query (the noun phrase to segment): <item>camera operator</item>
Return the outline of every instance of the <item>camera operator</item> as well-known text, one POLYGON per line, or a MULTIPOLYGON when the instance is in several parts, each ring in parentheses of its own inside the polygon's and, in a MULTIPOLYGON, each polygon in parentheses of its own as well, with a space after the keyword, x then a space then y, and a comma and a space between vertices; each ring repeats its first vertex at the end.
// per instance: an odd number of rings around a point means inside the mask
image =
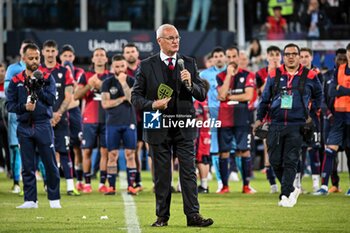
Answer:
POLYGON ((61 208, 60 202, 59 185, 60 178, 56 161, 54 144, 53 131, 50 121, 52 117, 52 107, 54 103, 56 90, 55 81, 51 75, 43 74, 37 70, 40 63, 40 53, 37 44, 30 43, 24 47, 23 52, 24 53, 23 60, 26 66, 25 70, 12 78, 7 91, 7 111, 16 113, 19 124, 17 130, 21 153, 22 163, 22 174, 24 186, 24 204, 17 207, 21 209, 34 208, 38 208, 36 181, 35 173, 36 167, 36 151, 37 149, 44 164, 47 175, 47 189, 49 202, 51 208, 61 208))
POLYGON ((316 109, 320 108, 322 93, 322 87, 316 73, 304 67, 300 64, 300 50, 298 46, 294 44, 289 44, 284 47, 284 51, 283 60, 285 64, 270 72, 263 92, 261 101, 258 108, 257 116, 257 120, 254 127, 254 131, 258 126, 262 125, 262 121, 268 113, 271 120, 271 124, 267 136, 267 144, 270 163, 277 177, 281 184, 281 193, 278 205, 284 207, 293 207, 296 203, 301 189, 293 187, 293 183, 296 173, 301 147, 306 131, 304 130, 309 117, 307 106, 312 97, 315 102, 316 109))

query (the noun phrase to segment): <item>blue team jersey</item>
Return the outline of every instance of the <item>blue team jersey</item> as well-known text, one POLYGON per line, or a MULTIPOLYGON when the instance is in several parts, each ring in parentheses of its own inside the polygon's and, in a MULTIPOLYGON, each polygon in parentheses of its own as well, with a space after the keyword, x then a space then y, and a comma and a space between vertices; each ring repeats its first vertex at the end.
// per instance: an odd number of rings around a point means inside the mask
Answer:
POLYGON ((203 79, 207 80, 210 84, 210 88, 207 95, 208 97, 208 103, 209 111, 211 118, 213 118, 217 119, 219 110, 220 102, 218 99, 217 82, 216 76, 220 73, 226 69, 226 66, 220 69, 214 66, 211 67, 200 72, 199 76, 203 79))
MULTIPOLYGON (((106 109, 107 116, 106 119, 106 123, 107 127, 110 125, 128 125, 132 124, 136 125, 136 115, 134 107, 130 102, 126 101, 115 107, 106 109)), ((125 96, 123 89, 120 83, 114 75, 105 80, 102 85, 101 93, 110 93, 110 100, 114 100, 120 97, 125 96)), ((132 88, 135 81, 135 79, 128 76, 126 81, 129 87, 132 88)))
POLYGON ((7 89, 9 84, 13 77, 23 71, 26 67, 24 62, 22 61, 21 61, 10 65, 7 69, 5 77, 5 86, 4 84, 5 92, 7 89))

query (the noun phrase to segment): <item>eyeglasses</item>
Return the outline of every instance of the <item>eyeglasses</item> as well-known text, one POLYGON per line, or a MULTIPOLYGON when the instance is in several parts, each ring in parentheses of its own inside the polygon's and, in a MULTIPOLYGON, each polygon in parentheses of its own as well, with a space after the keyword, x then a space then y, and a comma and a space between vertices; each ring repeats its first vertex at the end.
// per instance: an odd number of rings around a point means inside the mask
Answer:
POLYGON ((299 53, 284 53, 284 56, 289 57, 295 57, 299 55, 299 53))
POLYGON ((173 37, 175 36, 172 36, 168 37, 160 37, 163 38, 167 40, 172 42, 176 41, 180 41, 182 39, 180 38, 182 37, 178 36, 173 37))

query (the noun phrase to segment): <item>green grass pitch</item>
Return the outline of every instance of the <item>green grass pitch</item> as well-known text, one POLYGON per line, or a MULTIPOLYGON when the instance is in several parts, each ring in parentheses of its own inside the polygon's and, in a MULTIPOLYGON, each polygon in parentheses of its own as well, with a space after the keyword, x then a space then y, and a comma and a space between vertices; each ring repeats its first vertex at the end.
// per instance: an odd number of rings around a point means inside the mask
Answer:
MULTIPOLYGON (((245 195, 241 193, 241 182, 230 182, 230 194, 224 195, 215 194, 216 186, 216 181, 209 181, 210 194, 200 194, 199 198, 202 216, 214 218, 214 225, 208 228, 186 228, 186 219, 183 213, 181 193, 172 194, 171 216, 168 227, 154 229, 150 225, 155 219, 155 199, 152 189, 151 178, 149 172, 143 172, 143 184, 145 188, 143 192, 133 198, 135 202, 140 232, 216 232, 220 233, 229 232, 332 232, 350 232, 350 197, 343 195, 348 188, 348 173, 341 173, 341 186, 344 192, 321 197, 304 194, 300 196, 297 205, 293 208, 283 208, 277 206, 278 194, 269 194, 269 185, 264 175, 257 171, 251 185, 259 192, 254 195, 245 195)), ((61 179, 62 209, 50 209, 46 194, 43 190, 43 183, 38 181, 38 191, 39 209, 18 210, 14 208, 23 203, 23 198, 9 192, 12 184, 2 172, 0 176, 0 232, 47 232, 51 233, 74 232, 128 232, 126 221, 124 203, 121 191, 118 187, 116 196, 105 196, 97 192, 98 180, 92 180, 94 191, 90 194, 83 194, 77 198, 65 195, 66 187, 64 179, 61 179), (107 216, 109 219, 101 219, 101 216, 107 216)), ((303 186, 306 190, 311 191, 311 178, 305 177, 303 181, 303 186)), ((135 232, 132 226, 129 232, 135 232)))

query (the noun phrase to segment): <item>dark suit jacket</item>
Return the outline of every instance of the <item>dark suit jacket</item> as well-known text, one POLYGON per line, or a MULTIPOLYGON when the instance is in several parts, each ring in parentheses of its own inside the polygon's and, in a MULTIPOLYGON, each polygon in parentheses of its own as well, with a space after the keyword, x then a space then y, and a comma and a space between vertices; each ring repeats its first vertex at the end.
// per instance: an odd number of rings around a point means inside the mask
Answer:
MULTIPOLYGON (((166 77, 163 77, 162 66, 162 62, 160 58, 160 54, 159 53, 146 59, 141 62, 140 67, 136 75, 136 81, 133 88, 131 100, 135 107, 143 112, 144 111, 153 111, 152 106, 153 101, 158 99, 157 92, 159 85, 166 82, 166 77)), ((177 109, 177 114, 185 115, 189 115, 193 118, 195 118, 195 111, 192 97, 200 101, 204 101, 206 98, 206 94, 203 83, 199 77, 195 60, 189 57, 177 54, 178 58, 182 58, 184 61, 185 68, 190 72, 192 81, 192 89, 190 92, 181 81, 180 74, 180 70, 177 64, 176 64, 174 72, 176 72, 177 80, 177 95, 176 103, 177 109)), ((144 129, 143 139, 147 142, 153 144, 159 144, 167 137, 168 129, 144 129)), ((184 139, 194 139, 196 136, 196 129, 190 128, 181 128, 180 130, 184 139)))

